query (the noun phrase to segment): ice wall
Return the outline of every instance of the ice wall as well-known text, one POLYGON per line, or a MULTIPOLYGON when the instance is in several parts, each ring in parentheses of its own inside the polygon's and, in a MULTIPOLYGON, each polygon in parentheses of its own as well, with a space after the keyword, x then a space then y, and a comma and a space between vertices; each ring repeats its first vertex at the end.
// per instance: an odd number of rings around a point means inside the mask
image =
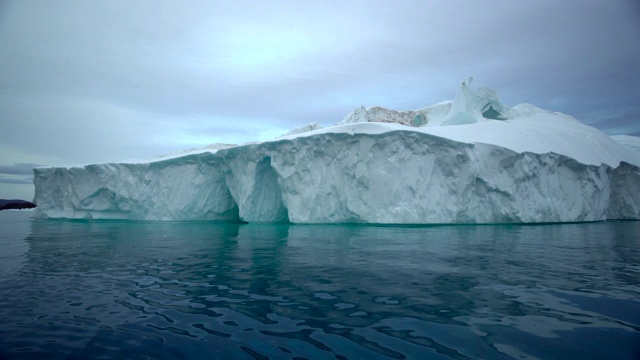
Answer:
POLYGON ((104 164, 73 168, 39 168, 34 170, 38 209, 34 213, 35 218, 72 218, 150 220, 200 220, 265 222, 288 221, 295 223, 386 223, 393 224, 548 222, 594 221, 609 219, 640 219, 640 168, 624 162, 617 166, 583 164, 571 158, 553 153, 516 152, 496 145, 463 143, 424 133, 411 131, 392 131, 379 134, 327 133, 225 149, 145 164, 104 164))

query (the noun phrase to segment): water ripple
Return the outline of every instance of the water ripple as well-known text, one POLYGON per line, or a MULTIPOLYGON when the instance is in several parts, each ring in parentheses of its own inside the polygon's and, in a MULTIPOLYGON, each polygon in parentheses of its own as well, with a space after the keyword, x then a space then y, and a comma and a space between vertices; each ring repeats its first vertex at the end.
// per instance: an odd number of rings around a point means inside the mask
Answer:
POLYGON ((389 227, 183 224, 106 222, 32 222, 29 235, 19 240, 27 244, 21 264, 0 278, 0 358, 184 358, 291 359, 303 357, 317 359, 413 359, 604 358, 635 359, 640 353, 640 272, 640 241, 629 233, 640 233, 639 222, 530 226, 389 227))

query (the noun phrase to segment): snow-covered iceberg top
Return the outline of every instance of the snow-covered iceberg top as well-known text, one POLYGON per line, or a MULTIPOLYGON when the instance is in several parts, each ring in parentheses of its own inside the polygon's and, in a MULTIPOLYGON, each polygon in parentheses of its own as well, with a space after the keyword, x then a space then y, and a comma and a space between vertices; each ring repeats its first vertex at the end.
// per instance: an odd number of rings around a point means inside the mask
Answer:
POLYGON ((502 103, 494 90, 487 88, 471 89, 470 85, 473 79, 469 78, 462 83, 454 101, 446 101, 414 111, 399 111, 377 107, 366 108, 363 106, 356 109, 335 126, 319 129, 306 127, 307 131, 297 131, 279 138, 290 140, 300 136, 310 136, 325 133, 376 134, 392 131, 413 131, 437 136, 456 141, 471 144, 481 143, 497 145, 520 153, 529 152, 538 154, 555 153, 567 156, 585 164, 594 165, 606 164, 615 167, 622 161, 640 166, 640 152, 631 145, 637 137, 627 136, 611 138, 599 130, 584 124, 572 117, 561 113, 544 110, 530 104, 521 104, 512 108, 502 103))
POLYGON ((496 92, 488 88, 470 89, 473 78, 463 81, 454 101, 446 101, 415 111, 397 111, 376 106, 368 109, 362 106, 345 117, 339 124, 348 124, 364 122, 372 122, 395 123, 411 126, 439 126, 471 124, 491 120, 505 120, 517 117, 518 113, 501 102, 496 92))
POLYGON ((193 149, 150 161, 101 164, 70 168, 38 168, 34 170, 36 218, 128 219, 133 220, 191 220, 314 223, 384 223, 391 224, 557 222, 596 221, 610 219, 640 219, 640 154, 634 137, 609 137, 567 115, 546 111, 528 104, 509 107, 502 103, 494 91, 484 88, 473 90, 468 80, 463 82, 454 100, 440 103, 415 111, 396 111, 378 107, 357 109, 339 124, 322 128, 316 123, 296 129, 274 140, 237 146, 216 144, 207 148, 193 149))
MULTIPOLYGON (((392 131, 412 131, 436 136, 468 144, 492 144, 518 152, 530 152, 538 154, 551 153, 561 154, 588 165, 605 164, 616 167, 621 161, 640 166, 640 137, 621 135, 609 137, 599 130, 584 124, 573 117, 562 113, 548 111, 526 103, 510 107, 501 102, 495 90, 486 88, 471 89, 472 77, 462 82, 454 101, 445 101, 414 111, 399 111, 376 106, 368 108, 361 105, 335 125, 323 128, 319 123, 315 122, 293 129, 271 141, 291 140, 300 137, 330 133, 367 134, 380 134, 392 131)), ((256 141, 241 145, 221 143, 215 143, 205 147, 188 149, 147 159, 132 158, 119 163, 146 163, 166 160, 205 152, 214 153, 222 149, 261 143, 256 141)))

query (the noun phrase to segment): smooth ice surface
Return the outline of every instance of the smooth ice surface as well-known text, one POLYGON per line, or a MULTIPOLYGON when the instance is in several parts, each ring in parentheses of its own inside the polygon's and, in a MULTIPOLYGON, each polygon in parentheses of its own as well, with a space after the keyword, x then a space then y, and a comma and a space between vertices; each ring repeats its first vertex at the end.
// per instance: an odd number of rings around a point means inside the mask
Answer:
POLYGON ((216 144, 210 148, 194 149, 156 161, 99 164, 68 168, 36 168, 35 174, 37 218, 129 219, 136 220, 197 220, 314 223, 482 223, 598 221, 608 219, 640 219, 640 153, 630 145, 639 143, 633 139, 611 137, 567 115, 546 111, 529 104, 522 104, 512 108, 501 103, 495 91, 486 88, 470 89, 470 79, 463 82, 455 99, 415 111, 398 111, 380 108, 358 108, 338 125, 325 128, 312 124, 292 131, 273 141, 236 146, 216 144))

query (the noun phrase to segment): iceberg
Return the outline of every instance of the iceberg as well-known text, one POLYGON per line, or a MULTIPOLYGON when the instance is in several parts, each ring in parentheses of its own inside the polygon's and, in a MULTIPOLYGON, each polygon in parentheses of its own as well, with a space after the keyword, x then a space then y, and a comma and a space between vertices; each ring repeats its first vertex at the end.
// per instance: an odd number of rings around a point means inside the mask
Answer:
POLYGON ((501 102, 495 91, 485 88, 472 90, 470 79, 463 82, 454 100, 440 103, 415 111, 397 111, 378 107, 357 109, 336 125, 323 128, 315 123, 296 129, 274 140, 237 146, 219 145, 183 153, 157 160, 34 169, 35 203, 39 204, 33 215, 37 219, 114 219, 172 221, 235 221, 258 222, 403 224, 580 222, 613 219, 640 219, 640 153, 633 137, 613 138, 564 114, 547 111, 528 104, 509 107, 501 102))

